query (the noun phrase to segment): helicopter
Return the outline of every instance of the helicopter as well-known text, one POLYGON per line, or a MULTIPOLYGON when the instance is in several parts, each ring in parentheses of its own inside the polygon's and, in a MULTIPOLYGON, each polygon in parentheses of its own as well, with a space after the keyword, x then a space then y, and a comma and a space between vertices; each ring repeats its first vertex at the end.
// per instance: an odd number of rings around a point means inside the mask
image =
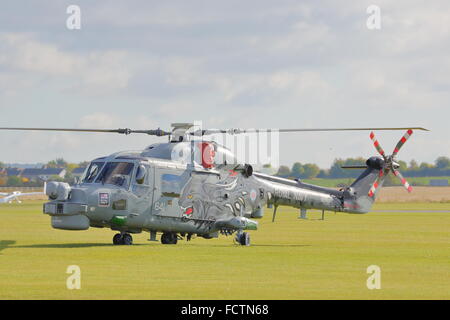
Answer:
POLYGON ((137 133, 160 137, 167 136, 169 142, 152 144, 143 150, 118 152, 92 160, 80 180, 73 185, 61 182, 47 182, 45 191, 50 201, 43 205, 43 212, 51 217, 52 228, 67 230, 86 230, 90 228, 108 228, 117 232, 113 237, 113 245, 133 245, 132 233, 150 232, 150 241, 157 241, 157 235, 161 234, 160 240, 162 244, 174 244, 183 239, 190 240, 195 236, 211 239, 220 235, 233 236, 236 243, 243 246, 250 246, 250 235, 248 230, 258 230, 258 219, 263 218, 265 208, 273 209, 273 221, 275 221, 278 206, 289 206, 300 210, 300 217, 305 218, 308 209, 327 211, 361 214, 369 212, 387 175, 392 172, 400 180, 407 191, 411 192, 412 188, 400 172, 396 157, 399 151, 415 130, 429 131, 421 127, 387 128, 335 128, 313 129, 280 129, 279 132, 354 131, 371 131, 370 137, 379 155, 370 157, 363 166, 345 166, 344 169, 365 169, 352 184, 340 189, 327 188, 254 171, 252 165, 239 162, 235 154, 224 146, 212 140, 207 140, 203 138, 218 133, 235 135, 262 131, 258 129, 196 129, 192 123, 174 123, 170 131, 161 130, 101 129, 25 128, 0 128, 0 130, 52 131, 133 134, 137 133), (386 154, 375 136, 374 131, 407 130, 390 155, 386 154))

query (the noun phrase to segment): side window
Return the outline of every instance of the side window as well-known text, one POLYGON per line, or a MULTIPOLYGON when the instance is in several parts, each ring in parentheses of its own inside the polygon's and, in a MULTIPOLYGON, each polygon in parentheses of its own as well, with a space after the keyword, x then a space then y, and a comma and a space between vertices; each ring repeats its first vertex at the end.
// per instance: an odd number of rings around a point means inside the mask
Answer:
POLYGON ((151 175, 152 175, 150 166, 142 164, 137 167, 135 179, 134 184, 140 185, 143 186, 150 186, 152 179, 151 175))
POLYGON ((151 167, 147 165, 142 165, 142 164, 137 167, 137 168, 135 177, 132 186, 132 192, 138 196, 139 197, 141 197, 149 193, 152 185, 152 176, 151 167), (142 179, 142 183, 139 183, 139 179, 142 179))
POLYGON ((161 188, 162 196, 170 197, 174 197, 178 198, 180 196, 183 185, 183 181, 182 176, 174 174, 163 174, 161 177, 161 188))
POLYGON ((144 165, 141 164, 137 166, 136 175, 135 174, 135 179, 134 183, 138 184, 139 185, 143 185, 145 181, 147 173, 146 169, 144 165))

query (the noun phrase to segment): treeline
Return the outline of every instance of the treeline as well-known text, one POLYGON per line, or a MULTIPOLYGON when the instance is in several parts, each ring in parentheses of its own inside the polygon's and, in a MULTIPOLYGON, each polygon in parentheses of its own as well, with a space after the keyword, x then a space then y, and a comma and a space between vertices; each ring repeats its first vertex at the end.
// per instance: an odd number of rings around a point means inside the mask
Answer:
MULTIPOLYGON (((332 165, 329 169, 320 169, 316 164, 308 163, 304 164, 297 162, 290 168, 284 165, 280 166, 276 175, 281 177, 290 178, 305 179, 322 178, 327 179, 350 178, 357 178, 361 173, 363 169, 342 169, 341 166, 358 165, 365 165, 366 159, 362 158, 349 158, 345 159, 335 159, 332 165)), ((423 162, 419 164, 416 160, 412 160, 408 163, 402 161, 398 161, 400 167, 399 169, 405 177, 435 177, 450 176, 450 157, 441 156, 436 159, 433 164, 423 162)), ((63 168, 67 170, 66 174, 64 178, 58 177, 51 177, 55 180, 65 181, 71 183, 74 179, 72 172, 75 168, 88 166, 88 162, 82 162, 77 164, 73 163, 69 163, 61 158, 50 161, 44 166, 48 168, 63 168)), ((11 176, 3 178, 9 179, 7 185, 24 186, 39 185, 43 183, 42 181, 26 182, 18 177, 11 176)), ((0 162, 0 171, 7 166, 2 162, 0 162)))
MULTIPOLYGON (((296 161, 291 168, 284 166, 280 166, 276 175, 281 177, 290 178, 306 179, 321 178, 329 179, 346 178, 355 178, 359 176, 363 170, 361 169, 342 169, 342 166, 359 165, 365 165, 366 159, 362 158, 349 158, 345 159, 335 159, 332 165, 329 169, 321 169, 315 164, 302 164, 296 161)), ((419 164, 416 160, 411 160, 408 164, 404 161, 397 161, 400 166, 399 169, 405 177, 433 177, 450 176, 450 158, 442 156, 435 160, 433 164, 423 162, 419 164)))
MULTIPOLYGON (((79 168, 83 168, 87 166, 89 162, 74 163, 70 163, 66 161, 62 158, 58 158, 50 161, 41 167, 42 169, 47 168, 56 168, 65 169, 65 174, 63 177, 56 175, 52 175, 45 177, 49 181, 53 181, 66 182, 71 184, 75 182, 75 178, 73 174, 74 169, 79 168)), ((41 178, 30 179, 30 178, 19 175, 7 175, 3 169, 7 168, 6 164, 0 161, 0 186, 17 187, 42 187, 45 181, 41 178)))

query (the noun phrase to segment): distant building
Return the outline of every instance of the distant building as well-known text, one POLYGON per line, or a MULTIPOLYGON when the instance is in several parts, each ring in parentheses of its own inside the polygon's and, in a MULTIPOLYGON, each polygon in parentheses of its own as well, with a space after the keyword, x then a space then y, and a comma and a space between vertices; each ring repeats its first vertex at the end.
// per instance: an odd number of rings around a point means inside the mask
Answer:
POLYGON ((16 176, 20 177, 21 176, 23 171, 24 171, 24 169, 18 168, 7 168, 5 169, 6 171, 6 175, 9 176, 16 176))
POLYGON ((79 167, 81 168, 76 168, 72 171, 72 175, 75 177, 81 178, 81 177, 86 169, 85 167, 79 167))
POLYGON ((50 177, 53 176, 57 176, 61 178, 64 178, 67 172, 66 169, 62 168, 45 168, 41 169, 27 168, 29 169, 24 169, 21 174, 21 177, 25 178, 31 181, 40 179, 42 180, 46 180, 50 177))
POLYGON ((448 179, 431 179, 429 185, 432 186, 449 186, 449 182, 448 179))

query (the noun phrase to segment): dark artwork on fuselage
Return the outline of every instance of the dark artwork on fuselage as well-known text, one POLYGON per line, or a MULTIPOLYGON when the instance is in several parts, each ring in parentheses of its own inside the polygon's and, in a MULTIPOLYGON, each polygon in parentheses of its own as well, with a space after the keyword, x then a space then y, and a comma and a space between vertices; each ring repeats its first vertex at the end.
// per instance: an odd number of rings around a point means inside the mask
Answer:
POLYGON ((249 194, 246 190, 249 186, 245 184, 241 174, 232 173, 220 180, 218 176, 208 174, 194 173, 183 189, 179 200, 179 204, 182 209, 184 217, 206 220, 216 220, 220 218, 236 216, 242 216, 252 210, 252 205, 250 201, 255 202, 256 199, 250 199, 249 194))

